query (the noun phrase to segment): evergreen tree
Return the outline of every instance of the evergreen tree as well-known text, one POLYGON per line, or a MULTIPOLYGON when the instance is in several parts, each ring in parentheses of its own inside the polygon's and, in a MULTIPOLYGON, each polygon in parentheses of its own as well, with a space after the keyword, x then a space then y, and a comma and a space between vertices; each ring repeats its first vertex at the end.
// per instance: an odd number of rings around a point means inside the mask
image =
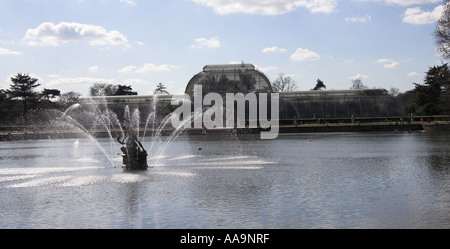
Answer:
POLYGON ((113 95, 138 95, 138 93, 132 90, 131 86, 123 85, 118 85, 117 88, 117 90, 115 94, 113 95))
POLYGON ((169 94, 169 93, 166 89, 168 88, 161 83, 159 83, 154 91, 155 96, 157 94, 169 94))
POLYGON ((49 100, 61 95, 61 91, 57 89, 44 89, 41 95, 48 101, 49 101, 49 100))
POLYGON ((423 85, 415 83, 416 101, 418 114, 427 115, 431 115, 448 114, 450 111, 449 102, 449 91, 448 91, 450 83, 450 72, 449 68, 447 64, 443 64, 442 66, 435 66, 430 68, 425 78, 423 85))
POLYGON ((316 86, 311 90, 319 90, 326 89, 326 84, 325 86, 324 82, 319 79, 316 81, 316 86))
POLYGON ((23 110, 25 115, 28 110, 28 105, 31 100, 35 99, 39 96, 37 92, 33 91, 37 87, 41 85, 37 83, 38 79, 30 77, 28 74, 20 74, 20 73, 10 78, 12 82, 8 91, 7 89, 7 94, 12 98, 18 98, 22 100, 23 104, 23 110))

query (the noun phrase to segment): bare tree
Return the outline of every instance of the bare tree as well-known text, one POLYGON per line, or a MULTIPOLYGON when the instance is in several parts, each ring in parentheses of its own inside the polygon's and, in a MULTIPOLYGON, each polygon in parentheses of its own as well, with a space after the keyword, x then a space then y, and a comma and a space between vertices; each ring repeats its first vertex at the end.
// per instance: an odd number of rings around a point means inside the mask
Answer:
POLYGON ((94 83, 90 88, 90 95, 93 96, 114 96, 117 91, 118 87, 111 84, 101 83, 94 83))
POLYGON ((361 80, 362 79, 357 78, 359 79, 356 79, 352 80, 352 87, 349 89, 368 89, 368 87, 363 84, 361 80))
POLYGON ((400 90, 398 88, 392 87, 391 87, 388 93, 389 95, 393 97, 397 97, 400 93, 400 90))
POLYGON ((65 106, 68 107, 78 102, 81 96, 81 93, 71 91, 71 92, 66 93, 62 94, 59 101, 65 106))
POLYGON ((450 4, 450 0, 444 0, 443 2, 444 10, 442 15, 440 19, 438 20, 436 28, 434 32, 435 43, 437 47, 438 52, 440 52, 445 59, 449 59, 450 57, 450 4))
POLYGON ((295 91, 297 88, 295 81, 290 78, 289 76, 285 77, 284 74, 279 74, 279 77, 272 83, 272 87, 273 91, 278 92, 284 92, 291 91, 295 91))

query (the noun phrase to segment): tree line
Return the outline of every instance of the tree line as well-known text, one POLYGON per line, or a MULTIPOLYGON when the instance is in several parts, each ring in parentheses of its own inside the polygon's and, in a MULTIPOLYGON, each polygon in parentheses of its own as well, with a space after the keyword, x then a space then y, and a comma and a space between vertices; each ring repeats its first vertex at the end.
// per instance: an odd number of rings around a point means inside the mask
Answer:
POLYGON ((450 86, 450 72, 448 64, 446 63, 439 66, 430 67, 424 79, 424 84, 414 83, 415 88, 400 94, 396 97, 403 103, 407 112, 416 115, 450 115, 450 94, 449 90, 450 86))
MULTIPOLYGON (((35 89, 41 85, 36 77, 35 79, 28 74, 19 73, 10 78, 11 83, 8 89, 0 89, 0 125, 7 125, 13 123, 18 120, 22 120, 32 111, 48 110, 49 109, 63 111, 72 105, 78 102, 82 94, 74 91, 63 93, 57 89, 45 89, 39 92, 35 89)), ((132 89, 131 85, 118 85, 99 83, 95 83, 90 88, 90 96, 111 96, 138 95, 138 93, 132 89)), ((155 89, 153 94, 169 94, 164 84, 159 83, 155 89)))
MULTIPOLYGON (((450 115, 450 69, 447 63, 442 63, 442 65, 430 67, 426 74, 423 83, 413 83, 414 88, 403 93, 400 93, 399 89, 391 87, 388 92, 391 97, 395 98, 404 105, 406 113, 418 116, 450 115)), ((284 74, 280 74, 278 78, 272 83, 272 89, 276 92, 295 91, 297 88, 295 81, 289 76, 285 77, 284 74)), ((348 89, 370 89, 362 81, 361 79, 354 79, 350 88, 348 89)), ((322 80, 318 79, 314 88, 310 90, 315 91, 326 89, 326 86, 322 80)))
MULTIPOLYGON (((297 90, 297 86, 295 81, 289 76, 285 76, 284 74, 279 74, 278 78, 271 84, 272 90, 272 91, 277 92, 284 92, 295 91, 297 90)), ((356 79, 352 80, 352 85, 349 89, 368 89, 368 87, 363 84, 361 79, 357 78, 359 79, 356 79)), ((326 89, 326 86, 322 80, 318 79, 317 79, 315 87, 310 90, 315 91, 322 90, 326 89)))
POLYGON ((41 85, 38 81, 38 79, 32 77, 27 74, 22 74, 20 73, 10 78, 12 83, 9 87, 9 89, 0 89, 0 125, 6 125, 21 117, 26 116, 31 110, 46 109, 63 109, 77 102, 81 95, 80 93, 75 92, 61 93, 61 91, 57 89, 45 89, 41 92, 34 90, 41 85), (58 102, 54 100, 58 98, 58 102))
MULTIPOLYGON (((64 93, 57 89, 45 89, 41 92, 34 90, 40 86, 37 79, 31 77, 27 74, 20 73, 10 78, 12 83, 7 90, 0 89, 0 125, 6 125, 18 118, 22 116, 26 116, 30 110, 39 110, 54 109, 63 111, 78 101, 82 94, 73 91, 64 93)), ((450 80, 450 69, 447 63, 443 63, 442 65, 430 67, 426 74, 423 84, 414 83, 414 89, 401 93, 395 88, 389 89, 389 94, 393 97, 398 99, 405 107, 406 113, 418 116, 443 115, 450 115, 450 94, 449 90, 450 80)), ((99 96, 139 95, 130 85, 118 85, 99 83, 95 83, 90 88, 90 96, 99 96)), ((277 92, 284 91, 295 91, 297 87, 296 83, 291 77, 281 74, 272 84, 273 91, 277 92)), ((159 83, 154 90, 153 94, 169 94, 166 85, 159 83)), ((350 89, 368 89, 360 79, 353 80, 350 89)), ((322 80, 318 79, 312 91, 317 91, 326 89, 326 85, 322 80)))

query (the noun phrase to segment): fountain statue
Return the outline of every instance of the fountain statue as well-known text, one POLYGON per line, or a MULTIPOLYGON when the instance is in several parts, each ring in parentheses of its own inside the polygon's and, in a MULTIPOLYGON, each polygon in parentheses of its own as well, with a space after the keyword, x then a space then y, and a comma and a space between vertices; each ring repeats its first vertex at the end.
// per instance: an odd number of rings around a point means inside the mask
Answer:
MULTIPOLYGON (((96 117, 100 117, 104 124, 111 123, 110 119, 114 119, 119 126, 122 133, 117 135, 117 140, 122 146, 120 149, 122 153, 123 168, 127 170, 145 170, 148 168, 147 159, 148 154, 138 137, 138 133, 137 128, 139 131, 139 113, 137 109, 135 113, 131 113, 129 107, 125 106, 125 114, 123 122, 121 123, 115 118, 113 118, 109 110, 102 113, 97 113, 96 117)), ((70 123, 87 135, 96 142, 111 162, 113 161, 106 151, 99 144, 86 128, 74 119, 70 117, 70 113, 82 106, 79 104, 74 104, 65 111, 61 117, 60 120, 70 123)), ((106 124, 105 127, 108 131, 108 135, 112 138, 111 130, 106 124)))
POLYGON ((126 118, 124 122, 123 129, 124 133, 123 137, 119 136, 117 138, 118 142, 123 145, 121 148, 123 160, 123 167, 128 170, 146 170, 148 167, 147 162, 147 158, 148 154, 139 140, 137 132, 133 128, 130 121, 126 118))

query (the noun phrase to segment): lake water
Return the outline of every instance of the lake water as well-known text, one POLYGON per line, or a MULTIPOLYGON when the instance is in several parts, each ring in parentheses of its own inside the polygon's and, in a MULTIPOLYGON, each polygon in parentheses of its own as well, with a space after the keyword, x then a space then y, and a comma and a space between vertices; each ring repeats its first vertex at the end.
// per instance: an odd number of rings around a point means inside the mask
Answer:
MULTIPOLYGON (((88 139, 43 140, 0 142, 0 228, 450 228, 450 133, 408 132, 388 133, 328 133, 285 135, 275 140, 261 140, 257 137, 240 137, 226 136, 178 138, 170 146, 163 156, 149 155, 149 162, 153 167, 144 172, 128 173, 120 169, 121 159, 117 154, 119 147, 107 139, 99 140, 102 148, 113 155, 110 161, 98 146, 88 139)), ((149 149, 152 141, 144 141, 144 146, 149 149)), ((157 142, 154 149, 162 145, 157 142)))

